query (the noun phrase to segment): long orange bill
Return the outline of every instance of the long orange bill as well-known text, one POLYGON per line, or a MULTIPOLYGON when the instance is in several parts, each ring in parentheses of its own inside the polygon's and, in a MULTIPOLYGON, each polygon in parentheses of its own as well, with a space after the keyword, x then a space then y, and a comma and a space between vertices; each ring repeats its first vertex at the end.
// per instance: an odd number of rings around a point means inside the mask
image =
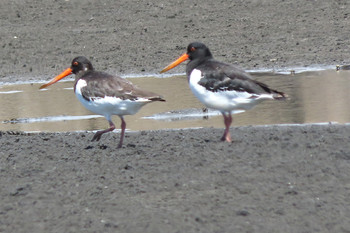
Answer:
POLYGON ((53 79, 48 83, 41 86, 39 89, 42 89, 57 82, 67 76, 71 74, 72 74, 72 70, 71 68, 67 68, 67 69, 53 79))
POLYGON ((163 73, 175 67, 181 63, 187 60, 189 57, 187 53, 185 53, 182 55, 176 60, 170 64, 161 71, 159 72, 162 73, 163 73))

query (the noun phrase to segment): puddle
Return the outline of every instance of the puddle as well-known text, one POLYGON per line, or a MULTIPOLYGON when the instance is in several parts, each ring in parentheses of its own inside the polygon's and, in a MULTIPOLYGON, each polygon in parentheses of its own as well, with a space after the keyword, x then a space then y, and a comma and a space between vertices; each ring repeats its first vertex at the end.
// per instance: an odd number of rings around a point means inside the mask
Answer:
MULTIPOLYGON (((341 71, 327 70, 297 73, 293 75, 288 74, 259 72, 252 73, 253 78, 263 82, 276 89, 287 93, 291 99, 287 101, 266 101, 244 113, 234 114, 234 126, 251 125, 286 124, 332 122, 345 123, 350 121, 350 71, 341 71)), ((57 132, 68 131, 95 130, 108 128, 108 123, 104 118, 94 114, 85 109, 76 98, 73 91, 73 81, 67 82, 59 82, 45 90, 39 90, 40 83, 5 85, 0 86, 0 130, 9 130, 57 132)), ((128 77, 132 82, 140 87, 163 95, 167 102, 157 102, 146 105, 135 115, 125 117, 128 130, 176 129, 181 128, 204 127, 223 127, 223 120, 219 112, 210 110, 203 112, 203 105, 194 97, 189 88, 186 76, 178 76, 162 78, 149 76, 147 77, 128 77)), ((118 127, 121 121, 114 115, 113 120, 118 127)))

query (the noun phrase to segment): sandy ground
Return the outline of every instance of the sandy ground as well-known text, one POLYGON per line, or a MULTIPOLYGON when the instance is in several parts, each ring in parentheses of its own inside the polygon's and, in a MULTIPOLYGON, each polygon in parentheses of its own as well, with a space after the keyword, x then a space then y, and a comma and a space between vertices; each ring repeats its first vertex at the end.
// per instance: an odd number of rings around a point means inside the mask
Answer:
MULTIPOLYGON (((90 143, 92 133, 30 134, 18 132, 0 132, 0 232, 300 232, 350 232, 350 150, 347 144, 350 138, 350 126, 338 125, 319 126, 251 127, 233 127, 231 131, 235 141, 231 143, 218 142, 223 130, 210 128, 196 130, 128 132, 122 149, 116 150, 119 134, 113 133, 104 136, 100 143, 90 143)), ((346 0, 328 1, 279 0, 245 1, 117 1, 61 0, 47 1, 5 0, 0 3, 0 81, 49 79, 70 65, 72 58, 78 55, 88 56, 98 70, 121 74, 143 74, 156 73, 184 52, 188 43, 198 39, 208 45, 218 60, 237 64, 246 69, 274 68, 300 66, 350 64, 349 30, 350 4, 346 0)), ((181 66, 171 72, 183 73, 185 67, 181 66)))

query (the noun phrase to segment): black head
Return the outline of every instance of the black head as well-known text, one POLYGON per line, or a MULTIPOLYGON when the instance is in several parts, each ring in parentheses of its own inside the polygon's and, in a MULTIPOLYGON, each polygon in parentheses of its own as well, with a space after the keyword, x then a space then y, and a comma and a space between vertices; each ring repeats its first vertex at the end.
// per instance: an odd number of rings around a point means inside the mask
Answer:
POLYGON ((75 58, 74 58, 72 62, 71 67, 65 70, 60 74, 53 79, 48 83, 41 86, 40 89, 44 88, 53 84, 57 82, 65 77, 71 75, 73 72, 76 76, 76 79, 78 79, 85 74, 85 72, 92 70, 93 70, 93 67, 90 61, 86 58, 82 56, 80 56, 75 58))
POLYGON ((187 53, 189 57, 190 60, 199 59, 207 59, 212 58, 212 55, 208 47, 202 43, 200 42, 193 42, 189 44, 187 48, 187 53))
POLYGON ((91 63, 86 57, 82 56, 75 57, 72 61, 71 65, 72 73, 77 74, 82 71, 86 71, 93 70, 93 67, 91 63))
POLYGON ((186 69, 192 69, 200 64, 205 61, 212 58, 212 55, 210 51, 203 43, 197 42, 193 42, 188 45, 187 52, 182 55, 177 59, 162 70, 160 73, 163 73, 175 67, 190 58, 190 62, 188 64, 186 69))

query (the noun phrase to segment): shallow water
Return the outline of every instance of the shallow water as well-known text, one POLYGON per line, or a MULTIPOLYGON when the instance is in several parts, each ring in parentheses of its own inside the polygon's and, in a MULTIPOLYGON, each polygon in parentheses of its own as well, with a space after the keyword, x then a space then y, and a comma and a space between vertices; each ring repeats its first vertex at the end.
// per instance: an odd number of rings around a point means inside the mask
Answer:
MULTIPOLYGON (((350 121, 350 71, 341 71, 328 70, 324 71, 305 72, 294 74, 252 73, 253 78, 263 82, 273 88, 288 94, 290 98, 286 101, 265 101, 249 111, 234 115, 234 125, 238 126, 245 125, 288 124, 331 122, 345 123, 350 121)), ((44 90, 39 90, 40 83, 6 85, 0 86, 0 130, 43 131, 49 132, 62 131, 97 130, 107 128, 108 124, 104 118, 93 114, 84 108, 76 98, 73 91, 73 81, 57 83, 44 90)), ((214 111, 203 113, 202 108, 204 107, 191 93, 184 75, 164 78, 154 77, 130 78, 133 83, 143 88, 162 95, 168 102, 161 102, 151 103, 145 106, 135 115, 125 117, 128 130, 174 129, 196 127, 223 127, 223 120, 220 114, 214 111)), ((118 127, 121 121, 115 115, 113 120, 118 127)))

